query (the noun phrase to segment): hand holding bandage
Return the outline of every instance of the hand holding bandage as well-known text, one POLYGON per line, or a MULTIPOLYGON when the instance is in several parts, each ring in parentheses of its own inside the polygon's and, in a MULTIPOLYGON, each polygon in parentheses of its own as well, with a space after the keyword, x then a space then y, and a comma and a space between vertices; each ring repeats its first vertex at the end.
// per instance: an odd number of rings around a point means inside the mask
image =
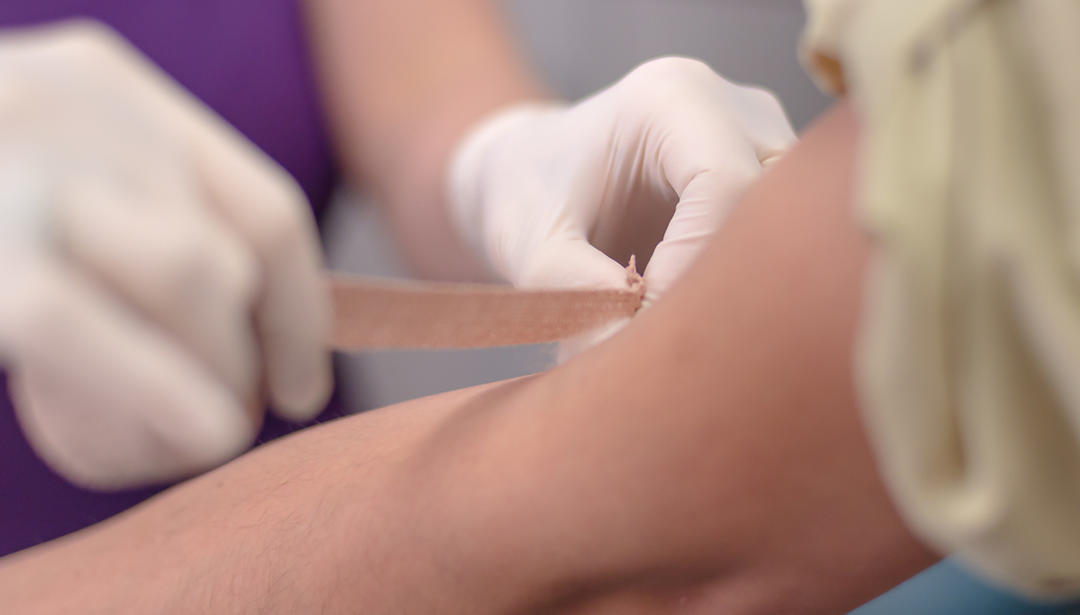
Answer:
POLYGON ((262 423, 263 391, 277 412, 292 419, 312 417, 322 406, 332 384, 324 334, 329 325, 329 305, 322 283, 317 235, 302 193, 285 172, 111 31, 88 22, 9 33, 0 40, 0 360, 10 371, 19 420, 37 452, 66 477, 87 487, 116 488, 174 479, 218 465, 248 447, 262 423))
MULTIPOLYGON (((528 288, 626 288, 625 262, 635 253, 645 266, 646 304, 662 294, 689 265, 749 185, 759 176, 765 164, 788 149, 796 138, 777 99, 766 91, 732 84, 698 61, 669 57, 647 63, 610 88, 575 105, 522 105, 498 112, 475 128, 459 148, 450 175, 449 198, 456 226, 496 272, 516 286, 528 288)), ((582 341, 594 342, 619 327, 618 323, 582 341)))

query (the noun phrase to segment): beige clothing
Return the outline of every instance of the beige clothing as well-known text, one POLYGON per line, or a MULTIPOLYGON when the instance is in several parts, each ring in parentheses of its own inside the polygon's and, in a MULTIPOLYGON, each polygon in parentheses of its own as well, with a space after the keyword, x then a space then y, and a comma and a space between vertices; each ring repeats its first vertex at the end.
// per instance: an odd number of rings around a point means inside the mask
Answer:
POLYGON ((1080 594, 1080 0, 806 0, 812 17, 805 40, 806 59, 825 88, 846 89, 856 104, 862 127, 859 214, 873 241, 874 253, 864 310, 857 368, 865 415, 889 487, 908 522, 928 542, 996 580, 1024 593, 1047 596, 1080 594))

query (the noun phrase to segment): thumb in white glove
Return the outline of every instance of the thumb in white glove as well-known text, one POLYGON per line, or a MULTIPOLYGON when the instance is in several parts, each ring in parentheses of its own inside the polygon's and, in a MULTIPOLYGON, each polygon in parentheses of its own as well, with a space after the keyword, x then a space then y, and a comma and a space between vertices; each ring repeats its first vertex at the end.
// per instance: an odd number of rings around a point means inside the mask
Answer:
MULTIPOLYGON (((765 90, 732 84, 700 62, 682 58, 664 58, 644 64, 615 85, 573 106, 525 104, 494 114, 467 135, 457 150, 449 175, 448 200, 457 229, 499 274, 518 287, 622 287, 626 282, 624 267, 631 254, 647 264, 644 273, 647 303, 661 296, 691 263, 765 165, 791 147, 796 137, 777 99, 765 90)), ((563 347, 563 355, 608 336, 626 322, 610 326, 563 347)))

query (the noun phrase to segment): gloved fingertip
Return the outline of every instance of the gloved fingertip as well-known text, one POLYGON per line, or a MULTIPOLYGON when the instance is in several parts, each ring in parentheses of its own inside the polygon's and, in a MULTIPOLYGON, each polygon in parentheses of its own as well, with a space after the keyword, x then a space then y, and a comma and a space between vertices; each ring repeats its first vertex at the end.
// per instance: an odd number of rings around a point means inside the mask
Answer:
POLYGON ((252 421, 249 413, 244 412, 239 401, 226 393, 219 396, 215 403, 209 403, 199 411, 189 413, 190 421, 177 431, 178 442, 183 443, 183 463, 174 468, 170 467, 163 469, 160 477, 154 477, 154 482, 204 471, 222 464, 246 451, 254 443, 261 421, 252 421))
POLYGON ((286 367, 276 369, 268 384, 271 406, 274 413, 283 419, 295 422, 305 422, 317 416, 327 403, 331 395, 333 387, 333 379, 331 361, 328 354, 321 354, 308 360, 295 361, 286 367))
MULTIPOLYGON (((196 382, 181 389, 169 390, 168 385, 153 387, 154 394, 166 391, 162 398, 145 397, 136 392, 118 403, 109 397, 95 398, 92 391, 71 392, 70 387, 47 386, 54 383, 33 370, 19 370, 10 383, 18 417, 28 441, 46 464, 73 484, 94 491, 112 491, 167 483, 205 471, 224 463, 246 450, 254 441, 258 428, 227 391, 212 384, 196 382), (75 399, 86 405, 78 409, 94 417, 89 422, 71 410, 75 399), (142 408, 153 408, 154 412, 142 413, 142 408)), ((153 380, 155 370, 150 370, 148 380, 153 380)))

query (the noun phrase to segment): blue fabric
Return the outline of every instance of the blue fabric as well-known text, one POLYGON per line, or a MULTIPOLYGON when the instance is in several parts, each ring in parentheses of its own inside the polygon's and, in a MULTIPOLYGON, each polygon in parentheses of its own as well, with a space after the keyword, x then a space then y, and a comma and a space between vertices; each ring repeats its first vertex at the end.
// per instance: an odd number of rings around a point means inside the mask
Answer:
POLYGON ((972 576, 954 562, 946 561, 931 568, 871 602, 853 611, 851 615, 1061 615, 1080 613, 1080 602, 1049 604, 1039 604, 1014 596, 988 585, 972 576))

